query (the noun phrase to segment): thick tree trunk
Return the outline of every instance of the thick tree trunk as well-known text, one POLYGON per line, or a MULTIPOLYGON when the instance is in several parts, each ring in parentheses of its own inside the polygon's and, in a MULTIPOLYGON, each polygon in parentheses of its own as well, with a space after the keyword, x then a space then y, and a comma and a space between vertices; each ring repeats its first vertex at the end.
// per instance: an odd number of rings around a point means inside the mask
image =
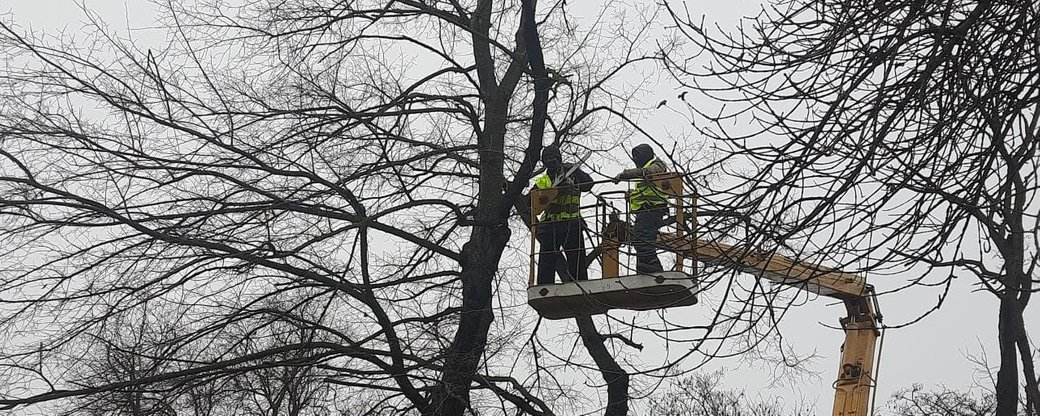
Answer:
POLYGON ((600 371, 604 380, 607 384, 607 406, 604 413, 605 416, 624 416, 628 414, 628 398, 629 376, 614 359, 605 346, 605 339, 598 331, 591 317, 579 317, 575 319, 583 342, 600 371))
MULTIPOLYGON (((998 335, 1001 363, 997 376, 996 395, 997 403, 996 416, 1014 416, 1018 414, 1019 398, 1018 365, 1019 341, 1026 339, 1026 348, 1022 352, 1022 361, 1031 360, 1023 315, 1030 298, 1032 281, 1025 271, 1025 229, 1023 223, 1026 203, 1025 196, 1026 192, 1021 176, 1011 174, 1008 180, 1008 186, 1016 191, 1013 197, 1008 199, 1009 209, 1012 213, 1006 223, 1010 232, 1007 239, 995 238, 998 247, 1004 260, 1005 273, 1002 277, 1004 289, 1000 296, 998 335)), ((1027 402, 1032 402, 1029 385, 1035 385, 1035 380, 1028 380, 1033 372, 1031 362, 1023 368, 1027 375, 1026 390, 1027 402)), ((1018 173, 1018 161, 1002 150, 1001 154, 1009 166, 1009 172, 1018 173)), ((994 230, 993 234, 999 236, 999 230, 994 230)))
MULTIPOLYGON (((480 171, 478 205, 475 218, 478 223, 461 253, 461 274, 463 302, 459 326, 446 357, 440 384, 432 394, 429 407, 425 414, 441 416, 462 416, 470 404, 470 387, 486 345, 489 329, 494 318, 492 310, 492 284, 503 251, 509 239, 508 216, 520 188, 516 183, 503 196, 504 180, 504 141, 509 102, 515 83, 505 81, 501 86, 496 83, 493 63, 487 42, 481 36, 474 36, 474 52, 486 110, 485 131, 478 139, 480 151, 480 171)), ((525 50, 535 85, 531 131, 527 153, 515 180, 526 182, 541 146, 547 114, 548 93, 551 82, 546 75, 537 28, 534 17, 535 0, 522 0, 521 28, 523 45, 517 45, 525 50)), ((491 0, 481 0, 473 14, 472 23, 474 31, 486 36, 490 23, 490 15, 493 4, 491 0)))
POLYGON ((1020 334, 1019 327, 1014 323, 1020 320, 1020 314, 1017 320, 1015 315, 1020 313, 1016 305, 1014 292, 1008 290, 1000 299, 998 323, 998 339, 1000 354, 1000 366, 997 374, 996 387, 996 397, 997 403, 996 416, 1016 416, 1018 404, 1018 361, 1016 344, 1020 334))
POLYGON ((488 333, 494 317, 492 310, 492 281, 497 271, 500 258, 510 234, 507 226, 500 227, 481 227, 475 228, 469 242, 465 244, 462 250, 462 308, 459 325, 445 361, 440 384, 431 397, 429 410, 423 413, 433 415, 445 415, 462 416, 470 404, 470 385, 485 349, 488 333))
POLYGON ((1026 414, 1032 416, 1040 416, 1040 386, 1036 375, 1032 351, 1022 317, 1020 314, 1018 323, 1019 329, 1019 337, 1017 341, 1018 349, 1019 354, 1023 368, 1023 374, 1025 378, 1026 414))

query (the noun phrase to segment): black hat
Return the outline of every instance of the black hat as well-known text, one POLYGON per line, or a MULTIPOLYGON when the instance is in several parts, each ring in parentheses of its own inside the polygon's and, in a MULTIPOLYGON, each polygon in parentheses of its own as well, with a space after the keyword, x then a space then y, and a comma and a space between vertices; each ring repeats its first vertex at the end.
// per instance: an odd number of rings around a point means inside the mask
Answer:
POLYGON ((650 146, 646 144, 639 144, 631 150, 632 159, 638 167, 642 168, 646 164, 651 161, 654 157, 654 152, 650 146))
POLYGON ((562 161, 562 155, 560 150, 557 146, 551 145, 543 148, 541 153, 541 157, 543 161, 548 157, 555 156, 556 161, 562 161))

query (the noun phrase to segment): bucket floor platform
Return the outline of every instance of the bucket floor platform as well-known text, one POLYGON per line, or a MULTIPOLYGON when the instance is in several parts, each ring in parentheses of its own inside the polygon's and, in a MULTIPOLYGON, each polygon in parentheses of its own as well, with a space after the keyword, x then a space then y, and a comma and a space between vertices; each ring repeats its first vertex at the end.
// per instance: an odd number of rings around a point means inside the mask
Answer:
POLYGON ((698 285, 690 275, 680 272, 668 271, 649 275, 643 274, 557 284, 536 285, 528 288, 528 304, 546 319, 559 319, 602 314, 612 309, 649 310, 697 304, 698 285))

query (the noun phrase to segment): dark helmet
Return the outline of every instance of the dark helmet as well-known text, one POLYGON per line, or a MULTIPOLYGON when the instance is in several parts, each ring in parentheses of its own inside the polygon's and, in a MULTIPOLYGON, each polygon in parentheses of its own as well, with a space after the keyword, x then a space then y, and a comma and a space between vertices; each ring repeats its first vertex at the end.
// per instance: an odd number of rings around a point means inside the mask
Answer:
POLYGON ((654 158, 654 152, 650 146, 646 144, 640 144, 631 149, 631 157, 633 161, 637 165, 640 169, 654 158))
POLYGON ((562 165, 562 155, 558 147, 554 146, 548 146, 542 149, 541 157, 542 163, 548 168, 556 168, 562 165))

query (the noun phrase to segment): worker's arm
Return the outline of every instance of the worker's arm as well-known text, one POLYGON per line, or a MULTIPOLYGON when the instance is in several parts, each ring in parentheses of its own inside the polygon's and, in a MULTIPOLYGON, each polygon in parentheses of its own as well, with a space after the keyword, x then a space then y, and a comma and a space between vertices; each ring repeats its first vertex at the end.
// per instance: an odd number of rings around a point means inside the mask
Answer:
POLYGON ((584 192, 588 192, 592 190, 593 184, 593 180, 591 176, 579 168, 570 175, 576 185, 580 191, 584 192))
POLYGON ((639 179, 652 174, 667 173, 667 167, 663 161, 656 160, 646 168, 637 168, 627 169, 618 174, 614 179, 622 180, 639 179))

